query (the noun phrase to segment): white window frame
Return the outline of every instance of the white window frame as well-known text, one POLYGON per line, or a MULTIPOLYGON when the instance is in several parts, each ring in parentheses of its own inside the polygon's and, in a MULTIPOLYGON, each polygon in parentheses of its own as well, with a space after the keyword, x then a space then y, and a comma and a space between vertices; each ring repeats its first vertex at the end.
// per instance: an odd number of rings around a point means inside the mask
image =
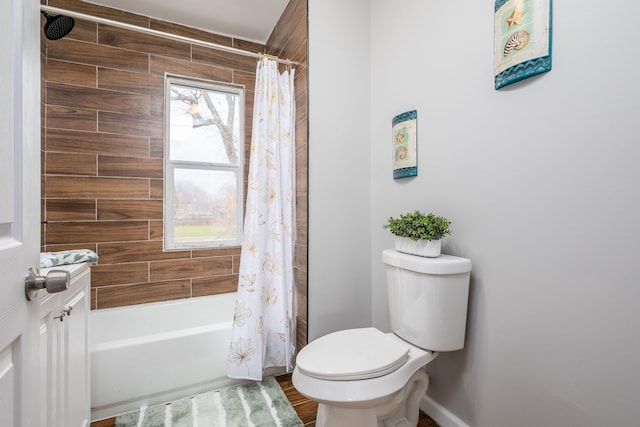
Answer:
POLYGON ((165 74, 165 119, 164 150, 165 166, 164 170, 163 241, 164 251, 207 249, 222 247, 237 247, 242 245, 244 209, 244 191, 245 119, 245 87, 240 85, 165 74), (171 133, 170 125, 171 103, 170 93, 172 85, 177 85, 191 87, 199 89, 233 94, 238 96, 239 116, 239 131, 238 164, 185 161, 171 160, 171 133), (174 231, 174 172, 175 168, 234 172, 236 179, 236 236, 234 240, 179 243, 173 241, 174 231))

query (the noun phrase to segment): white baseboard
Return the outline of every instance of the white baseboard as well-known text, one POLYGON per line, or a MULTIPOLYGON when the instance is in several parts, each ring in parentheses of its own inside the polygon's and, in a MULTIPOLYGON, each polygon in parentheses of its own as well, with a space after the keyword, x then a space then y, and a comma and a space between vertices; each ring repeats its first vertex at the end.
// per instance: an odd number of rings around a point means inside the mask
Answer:
POLYGON ((420 405, 420 409, 428 415, 441 427, 470 427, 451 412, 429 397, 426 394, 421 400, 420 405))

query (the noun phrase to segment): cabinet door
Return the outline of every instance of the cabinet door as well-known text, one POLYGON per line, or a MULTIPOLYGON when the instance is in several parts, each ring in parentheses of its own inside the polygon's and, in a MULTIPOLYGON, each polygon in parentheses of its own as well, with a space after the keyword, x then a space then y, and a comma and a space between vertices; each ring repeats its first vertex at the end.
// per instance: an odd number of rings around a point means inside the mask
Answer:
POLYGON ((39 389, 40 397, 39 402, 43 403, 40 413, 40 427, 64 427, 58 422, 59 416, 59 378, 58 359, 60 351, 59 344, 60 340, 59 335, 59 320, 54 318, 59 313, 59 301, 57 296, 47 295, 40 300, 40 342, 39 349, 40 355, 39 359, 40 367, 40 385, 39 389))
MULTIPOLYGON (((69 289, 61 293, 40 295, 40 344, 39 348, 40 378, 39 402, 42 402, 39 427, 88 427, 90 422, 90 371, 88 329, 90 272, 87 264, 83 266, 64 266, 56 268, 71 271, 72 277, 69 289)), ((50 269, 42 269, 41 274, 46 275, 50 269)))
POLYGON ((80 290, 65 301, 62 310, 66 315, 61 323, 62 331, 62 353, 61 358, 63 374, 62 376, 64 384, 61 384, 64 404, 63 416, 66 421, 63 425, 71 427, 81 427, 88 426, 90 421, 90 401, 88 327, 89 301, 88 292, 88 285, 80 286, 80 290))

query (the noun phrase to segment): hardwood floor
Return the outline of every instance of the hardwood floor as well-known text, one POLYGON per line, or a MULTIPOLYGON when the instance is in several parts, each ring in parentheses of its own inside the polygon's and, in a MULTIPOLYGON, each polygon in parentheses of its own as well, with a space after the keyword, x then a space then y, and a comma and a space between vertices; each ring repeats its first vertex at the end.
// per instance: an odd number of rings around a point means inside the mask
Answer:
MULTIPOLYGON (((278 382, 300 418, 306 427, 315 427, 317 407, 317 403, 308 399, 300 394, 294 387, 292 383, 290 374, 277 377, 278 382)), ((421 412, 419 421, 417 427, 440 427, 429 416, 421 412)), ((91 423, 91 427, 115 427, 115 417, 91 423)))
POLYGON ((291 380, 291 374, 288 374, 276 377, 280 386, 305 426, 310 426, 315 427, 315 423, 317 408, 317 403, 301 395, 294 387, 291 380))

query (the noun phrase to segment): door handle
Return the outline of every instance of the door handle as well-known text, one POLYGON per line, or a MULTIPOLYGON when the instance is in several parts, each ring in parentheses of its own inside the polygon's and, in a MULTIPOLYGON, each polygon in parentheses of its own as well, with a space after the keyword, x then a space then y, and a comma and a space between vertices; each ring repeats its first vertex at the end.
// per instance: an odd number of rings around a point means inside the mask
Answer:
POLYGON ((38 290, 45 289, 49 293, 55 293, 67 290, 70 282, 70 272, 63 270, 52 270, 48 272, 46 276, 40 276, 34 268, 30 267, 25 279, 25 293, 27 300, 31 301, 35 299, 38 290))

